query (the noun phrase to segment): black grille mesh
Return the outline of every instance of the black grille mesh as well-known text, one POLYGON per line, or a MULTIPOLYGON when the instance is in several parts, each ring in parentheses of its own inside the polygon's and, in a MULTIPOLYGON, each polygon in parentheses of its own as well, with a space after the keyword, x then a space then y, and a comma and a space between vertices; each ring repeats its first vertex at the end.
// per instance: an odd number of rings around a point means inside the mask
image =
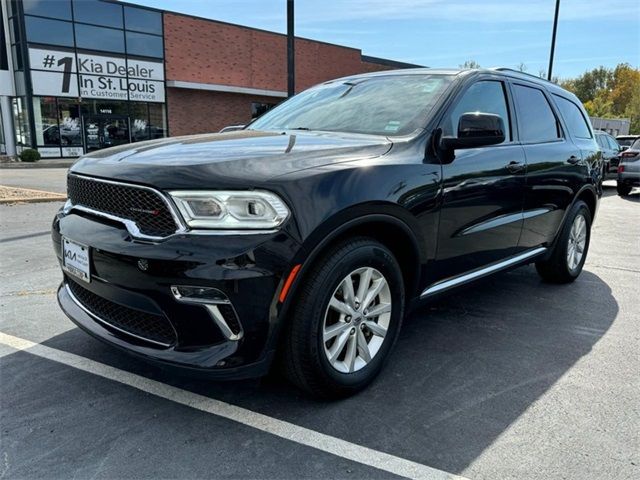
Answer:
POLYGON ((80 205, 125 219, 132 220, 143 234, 151 236, 163 237, 175 233, 177 226, 168 207, 160 196, 153 191, 133 186, 115 184, 73 175, 69 175, 67 185, 67 195, 73 205, 80 205))
POLYGON ((152 314, 129 308, 115 303, 101 297, 88 290, 72 280, 68 280, 67 284, 74 296, 85 308, 105 322, 124 331, 140 337, 167 345, 173 344, 176 339, 175 333, 167 318, 162 315, 152 314))

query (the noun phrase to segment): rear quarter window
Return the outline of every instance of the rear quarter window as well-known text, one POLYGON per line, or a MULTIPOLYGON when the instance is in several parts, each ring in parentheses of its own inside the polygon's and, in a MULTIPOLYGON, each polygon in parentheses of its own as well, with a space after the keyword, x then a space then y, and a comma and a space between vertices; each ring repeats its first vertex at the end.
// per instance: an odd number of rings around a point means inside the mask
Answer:
POLYGON ((553 94, 554 98, 562 116, 564 119, 571 134, 575 138, 583 138, 588 139, 592 138, 591 131, 587 122, 579 107, 575 103, 560 96, 553 94))

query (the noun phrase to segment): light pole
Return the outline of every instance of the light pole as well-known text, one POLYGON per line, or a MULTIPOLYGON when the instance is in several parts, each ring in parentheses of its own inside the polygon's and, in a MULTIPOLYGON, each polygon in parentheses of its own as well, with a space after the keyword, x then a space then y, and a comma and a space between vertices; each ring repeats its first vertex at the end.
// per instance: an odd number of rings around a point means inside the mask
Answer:
POLYGON ((548 71, 547 79, 551 82, 555 47, 557 29, 558 19, 559 14, 560 0, 556 0, 554 20, 553 26, 551 46, 548 71))
POLYGON ((295 47, 294 24, 294 0, 287 0, 287 81, 287 87, 288 97, 295 95, 295 47))

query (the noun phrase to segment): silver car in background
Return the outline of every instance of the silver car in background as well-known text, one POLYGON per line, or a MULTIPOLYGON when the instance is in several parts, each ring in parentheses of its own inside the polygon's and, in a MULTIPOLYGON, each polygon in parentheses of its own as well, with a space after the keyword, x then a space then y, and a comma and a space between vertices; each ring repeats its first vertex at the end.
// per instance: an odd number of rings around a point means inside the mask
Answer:
POLYGON ((640 139, 637 139, 629 148, 620 154, 620 162, 617 171, 617 191, 620 196, 628 196, 634 186, 640 186, 640 139))

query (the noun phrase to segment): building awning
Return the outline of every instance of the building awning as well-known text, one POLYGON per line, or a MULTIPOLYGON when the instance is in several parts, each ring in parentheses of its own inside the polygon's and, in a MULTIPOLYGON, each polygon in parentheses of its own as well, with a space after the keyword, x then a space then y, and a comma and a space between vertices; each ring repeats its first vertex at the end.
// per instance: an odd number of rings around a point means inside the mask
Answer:
POLYGON ((166 80, 166 86, 170 88, 177 88, 195 90, 209 91, 240 94, 286 98, 287 96, 287 92, 283 91, 234 86, 219 84, 214 84, 193 82, 174 80, 166 80))

